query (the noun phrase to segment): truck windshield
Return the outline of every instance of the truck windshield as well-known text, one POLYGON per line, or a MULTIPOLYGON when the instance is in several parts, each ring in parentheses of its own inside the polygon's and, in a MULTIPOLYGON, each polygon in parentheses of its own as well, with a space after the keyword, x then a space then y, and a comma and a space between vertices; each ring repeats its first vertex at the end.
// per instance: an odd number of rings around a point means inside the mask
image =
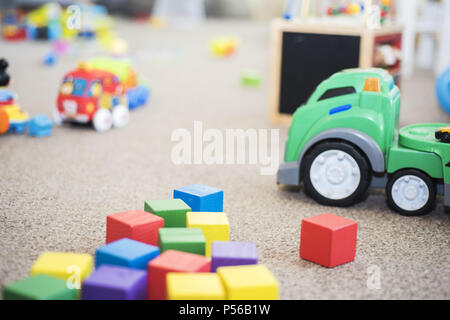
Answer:
POLYGON ((72 95, 77 96, 81 96, 84 94, 87 83, 87 80, 79 78, 74 78, 73 81, 73 88, 72 95))

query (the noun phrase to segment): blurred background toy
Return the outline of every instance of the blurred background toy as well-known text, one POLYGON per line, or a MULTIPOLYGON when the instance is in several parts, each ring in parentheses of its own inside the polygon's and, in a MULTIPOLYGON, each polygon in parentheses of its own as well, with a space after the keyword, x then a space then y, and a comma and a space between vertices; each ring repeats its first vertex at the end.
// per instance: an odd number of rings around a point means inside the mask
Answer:
POLYGON ((236 50, 238 46, 239 42, 238 38, 234 36, 219 36, 221 37, 216 37, 211 40, 210 45, 210 50, 212 54, 218 57, 224 57, 231 56, 236 50))
POLYGON ((2 34, 4 39, 11 41, 18 40, 22 40, 26 39, 26 29, 24 19, 24 14, 19 10, 13 9, 5 10, 2 19, 2 34))
POLYGON ((450 67, 440 75, 436 81, 436 92, 438 100, 441 106, 448 115, 450 115, 450 67))
POLYGON ((10 80, 10 76, 6 71, 9 65, 5 59, 0 59, 0 134, 4 134, 10 132, 23 133, 27 126, 29 119, 28 114, 22 111, 19 106, 15 104, 15 95, 11 92, 5 88, 9 85, 10 80))

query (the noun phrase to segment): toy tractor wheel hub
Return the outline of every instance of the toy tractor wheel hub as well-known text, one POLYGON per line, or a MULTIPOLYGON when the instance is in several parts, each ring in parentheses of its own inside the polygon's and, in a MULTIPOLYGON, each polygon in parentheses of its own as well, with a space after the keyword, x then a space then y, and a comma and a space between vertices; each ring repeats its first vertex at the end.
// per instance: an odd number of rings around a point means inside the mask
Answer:
POLYGON ((333 184, 337 184, 342 183, 345 177, 345 173, 344 169, 338 166, 332 166, 328 168, 326 174, 328 181, 333 184))
POLYGON ((331 149, 333 150, 327 150, 318 155, 313 161, 310 168, 310 180, 315 190, 323 196, 335 200, 344 199, 352 195, 357 189, 360 183, 361 177, 361 171, 355 159, 350 155, 344 151, 331 149))
POLYGON ((427 202, 429 198, 429 192, 428 188, 425 183, 420 177, 411 175, 401 176, 394 182, 392 190, 392 198, 396 205, 404 210, 413 211, 421 209, 427 202))

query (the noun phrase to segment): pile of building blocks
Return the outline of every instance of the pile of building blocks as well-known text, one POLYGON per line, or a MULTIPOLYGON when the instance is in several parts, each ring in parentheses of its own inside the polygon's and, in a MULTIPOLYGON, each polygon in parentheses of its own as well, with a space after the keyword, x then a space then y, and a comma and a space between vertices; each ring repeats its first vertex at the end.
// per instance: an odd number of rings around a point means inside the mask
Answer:
POLYGON ((229 241, 229 223, 226 215, 223 211, 223 191, 216 188, 195 184, 173 190, 173 199, 155 200, 144 201, 144 211, 137 210, 118 213, 107 216, 106 223, 106 244, 97 248, 95 255, 95 271, 93 257, 89 254, 46 252, 40 255, 31 268, 30 277, 3 287, 3 299, 74 299, 99 300, 184 299, 188 300, 205 299, 209 300, 226 299, 279 299, 279 286, 277 280, 265 266, 258 264, 257 249, 254 243, 229 241))

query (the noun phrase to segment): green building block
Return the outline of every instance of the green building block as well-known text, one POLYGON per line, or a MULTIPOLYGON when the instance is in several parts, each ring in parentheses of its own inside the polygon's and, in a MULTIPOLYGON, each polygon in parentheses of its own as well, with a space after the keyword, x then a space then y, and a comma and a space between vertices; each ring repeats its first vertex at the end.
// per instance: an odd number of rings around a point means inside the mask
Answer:
POLYGON ((261 76, 258 72, 254 71, 251 71, 247 70, 242 73, 241 78, 242 85, 248 87, 257 87, 260 85, 261 81, 261 76))
POLYGON ((9 285, 5 285, 2 292, 4 300, 74 300, 78 299, 79 290, 67 288, 66 281, 54 277, 42 274, 32 276, 16 282, 9 285))
POLYGON ((175 250, 192 253, 196 254, 205 255, 206 240, 200 228, 160 228, 159 231, 159 236, 158 243, 161 253, 167 250, 175 250))
POLYGON ((179 199, 166 199, 164 200, 151 200, 145 201, 144 208, 146 212, 152 213, 164 219, 164 228, 180 227, 182 228, 186 227, 186 213, 191 211, 191 209, 183 200, 179 199))

